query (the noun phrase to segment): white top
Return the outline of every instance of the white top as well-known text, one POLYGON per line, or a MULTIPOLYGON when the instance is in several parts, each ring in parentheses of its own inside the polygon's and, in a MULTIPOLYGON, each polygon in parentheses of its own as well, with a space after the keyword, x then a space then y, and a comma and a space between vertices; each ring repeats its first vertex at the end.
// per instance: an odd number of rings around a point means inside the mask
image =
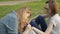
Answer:
POLYGON ((60 34, 60 16, 57 14, 54 15, 54 16, 50 18, 49 23, 53 23, 54 24, 54 28, 52 30, 51 34, 60 34))

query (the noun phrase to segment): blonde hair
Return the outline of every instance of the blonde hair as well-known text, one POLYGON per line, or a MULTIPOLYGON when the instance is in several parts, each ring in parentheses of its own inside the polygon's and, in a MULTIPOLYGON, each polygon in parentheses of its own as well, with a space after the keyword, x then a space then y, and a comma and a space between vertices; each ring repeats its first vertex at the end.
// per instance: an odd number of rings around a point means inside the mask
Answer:
POLYGON ((27 19, 24 18, 24 14, 26 9, 30 11, 28 7, 23 7, 17 10, 18 21, 19 19, 18 30, 19 32, 23 32, 23 29, 22 28, 27 20, 27 19))

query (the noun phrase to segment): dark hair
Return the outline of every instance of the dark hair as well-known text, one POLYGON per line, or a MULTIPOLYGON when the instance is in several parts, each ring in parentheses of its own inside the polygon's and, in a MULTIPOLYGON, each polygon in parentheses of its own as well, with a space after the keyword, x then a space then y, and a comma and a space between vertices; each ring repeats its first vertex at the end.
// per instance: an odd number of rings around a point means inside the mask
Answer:
POLYGON ((44 2, 47 3, 49 3, 49 1, 44 2))
POLYGON ((48 0, 50 1, 45 2, 49 4, 49 8, 51 11, 51 15, 54 15, 59 12, 57 11, 58 9, 57 4, 55 0, 48 0))

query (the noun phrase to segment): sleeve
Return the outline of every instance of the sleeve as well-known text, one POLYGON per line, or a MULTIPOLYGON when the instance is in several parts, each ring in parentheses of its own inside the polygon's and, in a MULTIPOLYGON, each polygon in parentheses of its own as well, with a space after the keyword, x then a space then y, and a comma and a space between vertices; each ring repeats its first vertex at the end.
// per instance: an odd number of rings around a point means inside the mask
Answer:
POLYGON ((7 33, 10 34, 18 34, 18 25, 16 17, 13 15, 11 16, 10 14, 9 16, 5 16, 7 17, 3 19, 4 23, 6 27, 7 33))
POLYGON ((5 31, 5 27, 0 20, 0 34, 4 34, 7 33, 5 31), (4 32, 5 33, 3 33, 3 32, 4 32))
POLYGON ((54 18, 53 18, 51 19, 50 19, 49 23, 55 24, 54 25, 55 28, 56 24, 56 23, 54 18))

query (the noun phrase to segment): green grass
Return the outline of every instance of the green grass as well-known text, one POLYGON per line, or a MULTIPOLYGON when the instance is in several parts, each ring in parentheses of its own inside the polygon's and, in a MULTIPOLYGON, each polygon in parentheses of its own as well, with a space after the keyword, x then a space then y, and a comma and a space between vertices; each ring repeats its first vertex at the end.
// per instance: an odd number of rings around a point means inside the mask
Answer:
POLYGON ((7 1, 22 1, 20 0, 0 0, 0 2, 7 1))
MULTIPOLYGON (((1 18, 12 11, 13 10, 18 10, 16 9, 20 8, 24 6, 28 6, 31 10, 32 15, 31 18, 39 14, 44 14, 46 12, 44 10, 45 0, 41 0, 43 1, 30 2, 21 4, 10 6, 9 5, 5 6, 0 6, 0 18, 1 18)), ((60 1, 59 3, 60 0, 57 0, 59 7, 60 5, 60 1)), ((59 9, 58 11, 60 11, 60 6, 59 9)), ((60 12, 59 13, 60 15, 60 12)))
POLYGON ((17 0, 0 0, 0 2, 5 1, 19 1, 17 0))
POLYGON ((10 6, 0 6, 0 19, 2 17, 13 10, 18 10, 16 9, 20 8, 24 6, 28 6, 31 10, 32 14, 32 17, 38 14, 43 13, 43 7, 44 3, 42 2, 36 1, 38 2, 30 2, 21 4, 10 6), (42 3, 42 4, 41 5, 41 3, 42 3), (42 7, 41 8, 41 6, 42 6, 42 7))

